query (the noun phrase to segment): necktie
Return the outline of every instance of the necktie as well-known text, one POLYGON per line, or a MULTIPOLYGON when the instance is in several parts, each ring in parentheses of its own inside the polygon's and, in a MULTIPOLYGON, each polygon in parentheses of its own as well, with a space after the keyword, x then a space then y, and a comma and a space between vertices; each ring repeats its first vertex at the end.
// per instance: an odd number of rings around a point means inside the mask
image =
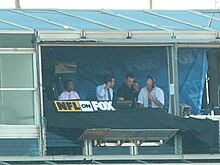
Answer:
POLYGON ((148 99, 148 107, 151 108, 152 107, 152 103, 150 99, 148 99))
MULTIPOLYGON (((150 99, 148 97, 148 107, 151 108, 152 107, 152 103, 150 99)), ((149 94, 151 93, 147 93, 147 97, 149 94)))
POLYGON ((108 100, 111 100, 111 96, 109 88, 107 91, 108 95, 108 100))

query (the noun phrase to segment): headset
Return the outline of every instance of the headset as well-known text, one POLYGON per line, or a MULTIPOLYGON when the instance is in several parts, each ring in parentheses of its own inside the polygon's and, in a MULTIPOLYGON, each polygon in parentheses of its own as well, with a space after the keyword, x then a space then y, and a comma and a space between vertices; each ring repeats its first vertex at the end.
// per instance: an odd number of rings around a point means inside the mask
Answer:
POLYGON ((156 81, 154 77, 150 76, 149 77, 148 75, 147 80, 150 79, 152 80, 153 84, 152 83, 152 88, 155 88, 156 86, 156 81))

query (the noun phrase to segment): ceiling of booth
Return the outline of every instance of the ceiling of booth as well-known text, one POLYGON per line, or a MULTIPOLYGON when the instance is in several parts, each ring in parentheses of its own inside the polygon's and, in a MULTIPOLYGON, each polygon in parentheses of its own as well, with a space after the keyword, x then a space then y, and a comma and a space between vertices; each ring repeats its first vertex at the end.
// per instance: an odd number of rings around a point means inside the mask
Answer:
POLYGON ((24 9, 17 10, 13 9, 8 9, 6 10, 0 10, 0 30, 66 30, 81 31, 85 30, 94 31, 119 30, 140 31, 220 31, 220 11, 216 10, 210 11, 206 11, 184 10, 180 11, 158 10, 56 10, 24 9))

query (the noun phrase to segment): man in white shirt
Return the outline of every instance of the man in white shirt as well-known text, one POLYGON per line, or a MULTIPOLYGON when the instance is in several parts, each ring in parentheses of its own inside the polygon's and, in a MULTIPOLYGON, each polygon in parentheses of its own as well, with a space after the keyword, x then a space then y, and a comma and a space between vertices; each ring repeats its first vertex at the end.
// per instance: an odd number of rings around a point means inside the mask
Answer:
POLYGON ((75 87, 74 82, 71 80, 66 80, 64 83, 64 85, 65 91, 61 93, 59 97, 57 98, 60 100, 76 100, 80 99, 80 98, 77 92, 73 90, 75 89, 75 87))
POLYGON ((146 107, 157 108, 161 108, 161 110, 164 106, 164 93, 162 89, 158 87, 155 86, 155 79, 152 77, 148 77, 147 76, 146 87, 142 88, 138 96, 138 101, 137 101, 140 108, 146 107))
POLYGON ((112 101, 113 99, 113 89, 112 89, 115 84, 115 80, 114 76, 110 75, 107 75, 105 79, 105 80, 104 84, 100 85, 96 87, 96 92, 97 100, 105 100, 112 101))

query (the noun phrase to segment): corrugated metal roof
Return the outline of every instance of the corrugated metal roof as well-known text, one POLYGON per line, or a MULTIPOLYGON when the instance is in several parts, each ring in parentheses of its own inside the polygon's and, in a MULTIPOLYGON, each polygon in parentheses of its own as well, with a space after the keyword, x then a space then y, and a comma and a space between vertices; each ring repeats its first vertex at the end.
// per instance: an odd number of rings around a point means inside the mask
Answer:
POLYGON ((95 31, 118 30, 120 31, 124 30, 135 31, 220 31, 220 12, 216 10, 210 11, 193 11, 189 10, 185 11, 178 11, 142 10, 57 10, 23 9, 16 10, 14 9, 9 9, 5 10, 0 10, 0 30, 69 30, 80 31, 84 30, 95 31))

